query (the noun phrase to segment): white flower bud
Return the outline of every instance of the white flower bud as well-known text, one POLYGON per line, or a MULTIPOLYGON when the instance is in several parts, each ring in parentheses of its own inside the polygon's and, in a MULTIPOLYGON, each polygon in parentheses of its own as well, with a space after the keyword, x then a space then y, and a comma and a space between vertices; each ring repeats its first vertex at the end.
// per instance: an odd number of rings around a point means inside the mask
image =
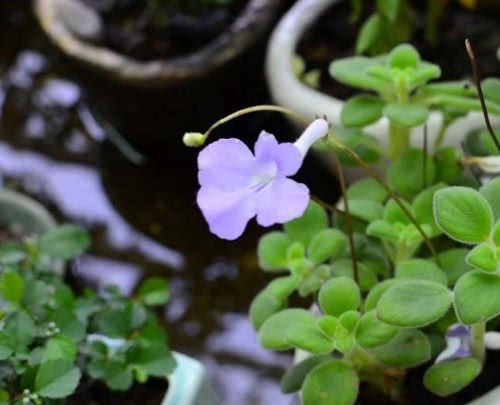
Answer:
POLYGON ((316 119, 307 127, 303 133, 295 143, 295 145, 299 150, 304 157, 312 145, 317 141, 322 138, 327 134, 329 130, 329 126, 328 122, 324 119, 316 119))

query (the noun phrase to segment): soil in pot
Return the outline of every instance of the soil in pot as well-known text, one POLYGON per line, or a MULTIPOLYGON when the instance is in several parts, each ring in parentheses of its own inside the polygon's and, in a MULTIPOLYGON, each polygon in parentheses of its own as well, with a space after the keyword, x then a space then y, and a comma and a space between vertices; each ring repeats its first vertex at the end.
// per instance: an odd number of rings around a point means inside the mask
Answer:
POLYGON ((488 351, 485 364, 479 377, 468 386, 461 391, 453 395, 443 398, 434 395, 423 386, 423 377, 425 372, 431 364, 430 363, 410 371, 406 378, 403 393, 404 399, 400 402, 394 402, 389 398, 383 396, 373 388, 364 384, 360 387, 360 395, 356 403, 356 405, 430 405, 463 405, 472 401, 485 394, 500 384, 500 379, 498 375, 498 365, 500 361, 500 351, 488 351))
POLYGON ((244 6, 247 0, 207 0, 203 1, 155 0, 148 1, 140 0, 80 0, 96 10, 102 16, 104 23, 104 30, 102 44, 121 53, 138 59, 147 60, 162 59, 187 54, 195 51, 222 33, 232 22, 244 6))
POLYGON ((135 383, 131 389, 127 391, 112 391, 106 387, 103 383, 89 380, 83 382, 74 394, 65 401, 65 405, 135 405, 139 404, 146 405, 157 405, 161 404, 168 390, 168 381, 159 379, 150 379, 144 384, 135 383))
MULTIPOLYGON (((496 50, 500 43, 500 32, 497 27, 500 16, 500 9, 480 9, 472 11, 463 8, 456 2, 450 2, 440 22, 439 35, 439 41, 436 47, 431 46, 425 38, 426 16, 426 9, 425 2, 412 1, 412 7, 415 11, 416 29, 411 42, 418 48, 424 60, 428 60, 438 64, 442 69, 442 80, 454 80, 473 77, 464 44, 465 38, 469 38, 474 46, 477 59, 479 60, 483 77, 492 76, 500 76, 500 62, 496 57, 496 50)), ((351 9, 349 1, 341 1, 330 7, 302 38, 298 47, 298 54, 305 58, 307 69, 321 69, 320 90, 328 94, 340 98, 346 98, 358 92, 357 90, 340 84, 329 75, 328 68, 332 61, 341 58, 354 55, 355 40, 361 24, 374 11, 369 7, 375 2, 366 2, 360 23, 350 23, 351 9)))

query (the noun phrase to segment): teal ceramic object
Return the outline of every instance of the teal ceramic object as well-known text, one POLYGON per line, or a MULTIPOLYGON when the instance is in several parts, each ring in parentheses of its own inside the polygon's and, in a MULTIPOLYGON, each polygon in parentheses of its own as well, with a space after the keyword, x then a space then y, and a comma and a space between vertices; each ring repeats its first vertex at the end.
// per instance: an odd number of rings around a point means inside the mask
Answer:
POLYGON ((203 365, 198 361, 180 353, 175 352, 174 356, 177 362, 177 366, 174 372, 169 379, 169 387, 168 392, 161 405, 220 405, 220 401, 216 397, 215 393, 210 385, 206 371, 203 365))

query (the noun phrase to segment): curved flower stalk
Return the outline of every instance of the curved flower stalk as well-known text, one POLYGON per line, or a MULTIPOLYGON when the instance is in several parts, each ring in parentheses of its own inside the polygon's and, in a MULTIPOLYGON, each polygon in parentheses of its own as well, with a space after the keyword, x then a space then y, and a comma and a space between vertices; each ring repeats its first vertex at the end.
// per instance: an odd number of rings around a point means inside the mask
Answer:
POLYGON ((309 148, 318 140, 328 134, 328 122, 323 119, 317 119, 309 126, 295 143, 279 143, 274 136, 262 130, 254 148, 254 153, 242 142, 235 138, 221 139, 210 144, 201 151, 198 157, 200 191, 197 196, 197 203, 210 227, 210 231, 222 239, 235 240, 243 233, 249 220, 255 216, 259 225, 267 227, 277 223, 282 224, 301 216, 309 203, 309 189, 305 185, 288 178, 297 173, 309 148))

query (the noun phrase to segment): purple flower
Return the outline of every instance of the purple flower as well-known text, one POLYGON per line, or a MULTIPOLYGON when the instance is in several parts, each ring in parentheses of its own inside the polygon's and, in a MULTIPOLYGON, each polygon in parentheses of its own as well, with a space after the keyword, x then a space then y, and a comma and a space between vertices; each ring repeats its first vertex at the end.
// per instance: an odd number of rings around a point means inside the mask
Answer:
POLYGON ((439 355, 436 359, 436 363, 442 362, 448 360, 453 360, 472 356, 471 345, 471 331, 469 327, 461 324, 454 324, 449 327, 445 337, 447 347, 439 355))
POLYGON ((201 187, 197 196, 197 203, 209 225, 210 231, 222 239, 234 240, 241 236, 249 220, 255 216, 259 224, 266 227, 279 223, 285 223, 302 215, 309 203, 309 189, 304 185, 288 178, 297 173, 301 166, 305 155, 312 144, 328 132, 328 123, 321 118, 312 123, 295 143, 278 143, 274 135, 261 131, 253 152, 242 142, 236 138, 222 139, 210 144, 200 152, 198 159, 199 172, 198 177, 201 187))

